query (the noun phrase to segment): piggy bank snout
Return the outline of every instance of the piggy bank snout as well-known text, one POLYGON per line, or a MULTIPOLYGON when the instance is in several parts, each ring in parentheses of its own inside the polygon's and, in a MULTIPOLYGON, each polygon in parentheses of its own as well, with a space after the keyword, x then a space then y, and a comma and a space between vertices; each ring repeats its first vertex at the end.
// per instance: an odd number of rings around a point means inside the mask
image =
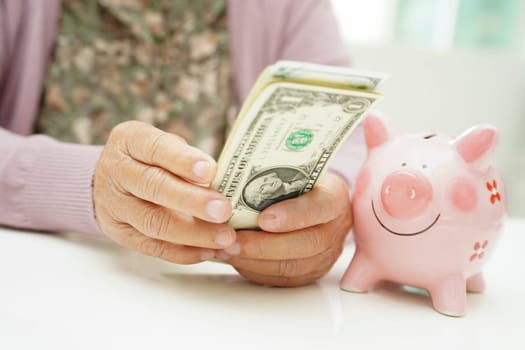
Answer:
POLYGON ((415 172, 407 171, 397 171, 387 176, 382 185, 381 192, 381 201, 386 212, 393 217, 397 219, 411 219, 421 214, 426 208, 432 199, 432 186, 426 177, 415 172))

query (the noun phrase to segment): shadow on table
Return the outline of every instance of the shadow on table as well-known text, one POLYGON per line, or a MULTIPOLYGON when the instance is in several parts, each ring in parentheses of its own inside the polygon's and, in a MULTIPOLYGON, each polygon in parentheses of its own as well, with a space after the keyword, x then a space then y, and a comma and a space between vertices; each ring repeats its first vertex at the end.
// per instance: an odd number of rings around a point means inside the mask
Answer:
MULTIPOLYGON (((374 289, 367 293, 352 293, 339 290, 340 270, 334 270, 314 284, 301 287, 289 288, 264 287, 252 283, 244 279, 229 265, 218 262, 209 262, 193 265, 177 265, 121 248, 109 240, 88 238, 68 234, 67 238, 71 243, 78 242, 85 246, 96 249, 108 257, 111 267, 130 277, 146 281, 156 288, 204 303, 214 304, 219 303, 227 308, 242 306, 247 313, 268 310, 273 314, 277 304, 283 309, 293 309, 295 313, 303 309, 309 314, 315 309, 322 314, 329 314, 335 329, 347 313, 377 312, 379 316, 385 307, 398 309, 400 313, 407 309, 435 313, 428 292, 421 289, 403 286, 388 282, 380 282, 374 289)), ((469 293, 467 310, 473 311, 479 308, 483 298, 469 293)))

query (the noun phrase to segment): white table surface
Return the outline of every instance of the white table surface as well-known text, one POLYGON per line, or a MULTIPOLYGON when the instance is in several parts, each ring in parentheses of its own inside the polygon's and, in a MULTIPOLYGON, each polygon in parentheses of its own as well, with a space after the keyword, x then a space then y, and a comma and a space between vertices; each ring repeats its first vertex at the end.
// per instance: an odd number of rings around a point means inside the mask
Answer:
POLYGON ((399 348, 408 349, 525 349, 525 219, 509 219, 497 251, 484 268, 488 288, 484 294, 468 294, 467 316, 460 318, 443 316, 432 309, 428 296, 407 291, 385 283, 366 295, 339 291, 338 281, 353 253, 353 247, 349 245, 330 273, 314 285, 290 289, 261 287, 246 282, 229 266, 211 262, 190 266, 178 266, 121 249, 109 241, 77 235, 57 235, 23 232, 0 227, 0 349, 192 349, 279 348, 324 349, 340 348, 351 349, 399 348))

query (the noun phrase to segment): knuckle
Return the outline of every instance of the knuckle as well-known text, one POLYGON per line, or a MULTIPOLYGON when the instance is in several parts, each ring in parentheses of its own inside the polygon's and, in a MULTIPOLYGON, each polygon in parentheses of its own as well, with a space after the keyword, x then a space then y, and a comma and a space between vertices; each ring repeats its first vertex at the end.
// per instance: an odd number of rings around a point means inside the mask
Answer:
POLYGON ((150 239, 145 239, 140 243, 139 250, 151 256, 156 257, 161 257, 165 255, 166 253, 166 245, 161 241, 157 241, 150 239))
POLYGON ((159 156, 162 152, 163 149, 165 149, 165 145, 167 134, 161 131, 159 131, 157 135, 153 138, 149 147, 150 158, 154 164, 155 163, 158 162, 156 161, 160 158, 159 156))
POLYGON ((124 138, 127 137, 128 133, 136 127, 138 122, 134 121, 126 121, 116 125, 111 131, 109 136, 109 140, 118 139, 124 138))
POLYGON ((139 127, 140 122, 134 121, 126 121, 116 125, 111 131, 109 135, 104 149, 110 149, 113 151, 117 151, 122 153, 129 154, 129 148, 128 141, 134 139, 133 134, 139 127))
POLYGON ((256 235, 251 235, 247 236, 242 236, 241 240, 238 240, 246 253, 251 256, 260 259, 268 258, 269 254, 273 253, 271 248, 267 246, 270 245, 265 237, 256 235))
POLYGON ((283 277, 292 277, 298 275, 299 269, 299 263, 296 259, 293 259, 289 260, 280 260, 278 264, 278 276, 283 277))
POLYGON ((287 245, 287 249, 289 256, 300 257, 304 258, 312 256, 325 249, 326 244, 326 240, 322 232, 315 228, 311 228, 310 232, 306 232, 296 239, 289 241, 287 245))
POLYGON ((320 248, 322 248, 327 244, 325 244, 327 233, 322 231, 317 227, 313 229, 310 235, 305 235, 307 242, 307 246, 314 250, 316 250, 320 248))
POLYGON ((155 238, 159 238, 163 237, 168 230, 170 223, 171 217, 167 211, 162 207, 153 207, 145 211, 143 218, 143 225, 144 233, 149 236, 155 238))
POLYGON ((167 178, 164 173, 162 169, 156 167, 148 166, 144 169, 142 176, 141 175, 142 180, 141 184, 140 189, 141 194, 151 197, 154 201, 159 198, 161 192, 165 185, 167 178))
POLYGON ((325 249, 326 243, 326 236, 325 232, 320 231, 317 227, 312 229, 312 231, 308 234, 304 235, 303 242, 303 246, 309 257, 310 256, 316 254, 321 251, 325 249))

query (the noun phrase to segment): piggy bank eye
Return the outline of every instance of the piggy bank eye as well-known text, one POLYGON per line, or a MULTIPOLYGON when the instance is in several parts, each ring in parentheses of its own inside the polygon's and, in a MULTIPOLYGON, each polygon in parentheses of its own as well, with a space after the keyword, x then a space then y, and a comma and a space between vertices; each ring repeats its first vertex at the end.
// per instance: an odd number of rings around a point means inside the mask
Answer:
POLYGON ((431 138, 436 136, 436 134, 430 134, 425 136, 424 135, 423 139, 427 140, 431 138))
POLYGON ((423 169, 426 169, 427 167, 426 163, 425 165, 424 163, 422 166, 423 169))
POLYGON ((408 164, 405 162, 404 162, 400 165, 403 167, 404 167, 408 164))

